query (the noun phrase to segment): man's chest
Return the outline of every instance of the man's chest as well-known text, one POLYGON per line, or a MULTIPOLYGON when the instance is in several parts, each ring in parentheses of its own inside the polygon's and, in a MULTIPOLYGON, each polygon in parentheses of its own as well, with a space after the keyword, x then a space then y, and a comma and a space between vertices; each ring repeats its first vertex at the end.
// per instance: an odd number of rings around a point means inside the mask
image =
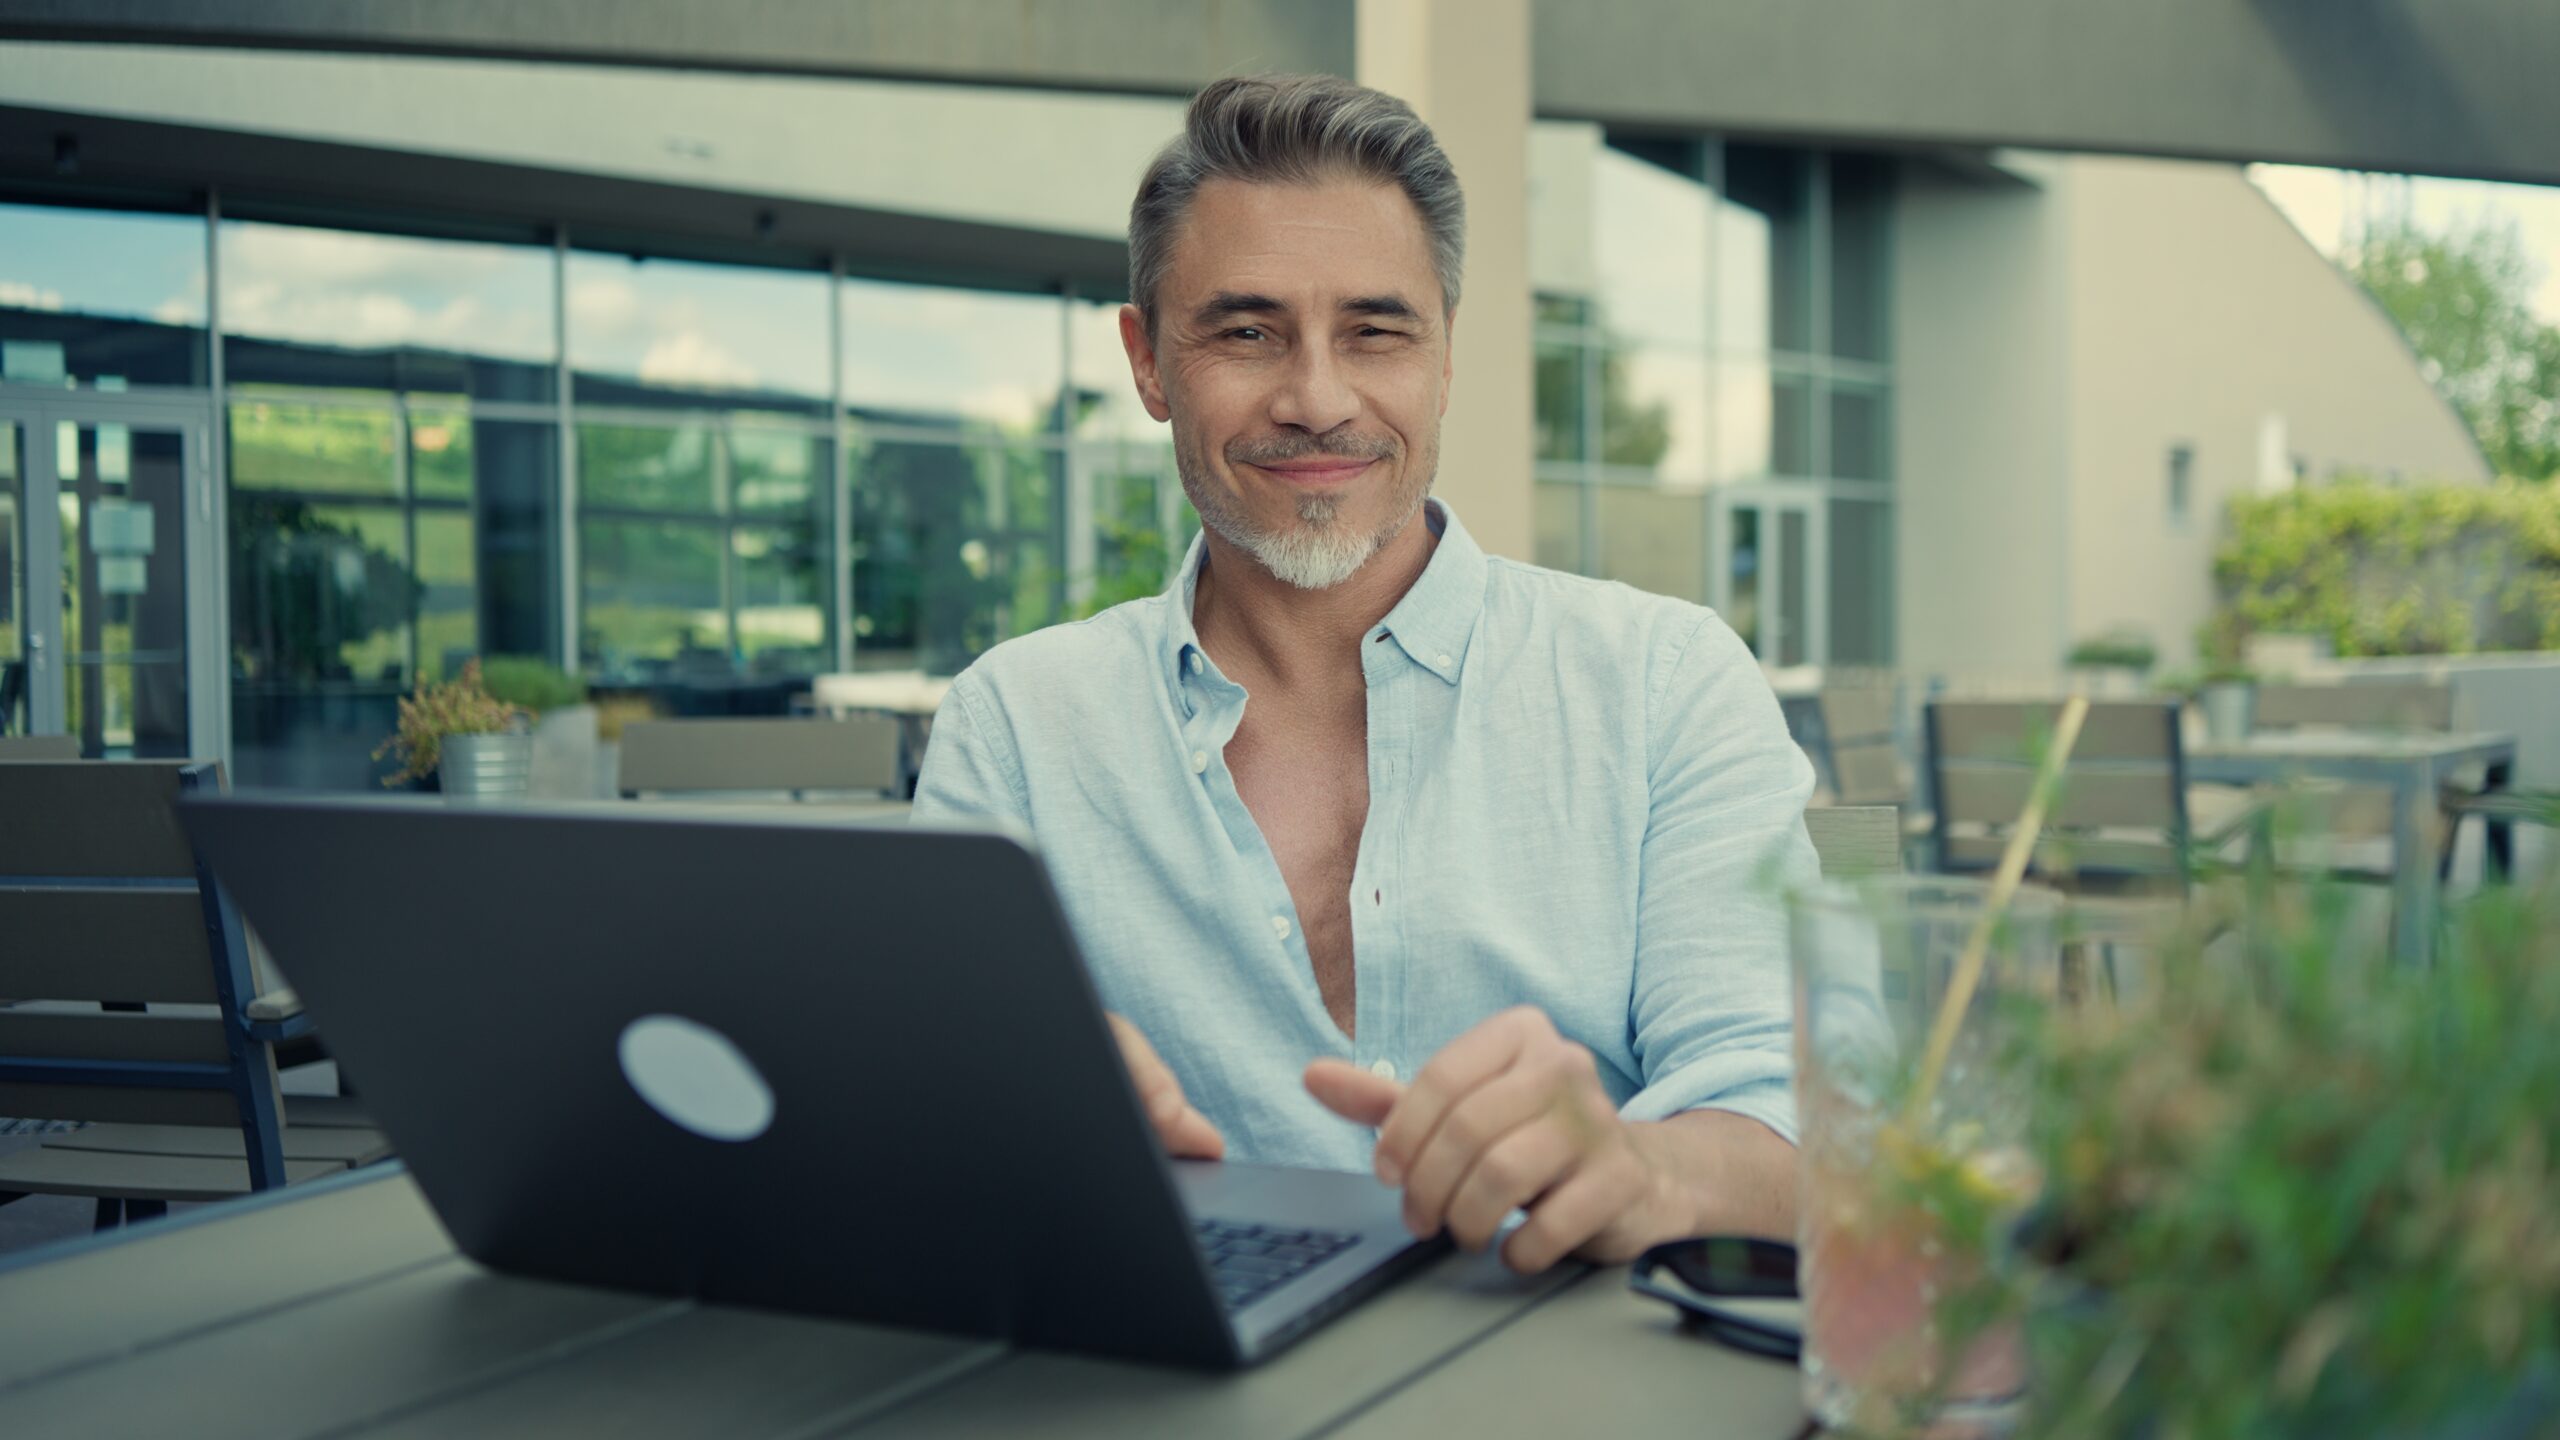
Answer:
POLYGON ((1224 753, 1238 796, 1254 820, 1288 890, 1313 972, 1328 1013, 1346 1032, 1353 1026, 1355 957, 1349 893, 1357 873, 1370 796, 1365 725, 1282 714, 1240 727, 1224 753))

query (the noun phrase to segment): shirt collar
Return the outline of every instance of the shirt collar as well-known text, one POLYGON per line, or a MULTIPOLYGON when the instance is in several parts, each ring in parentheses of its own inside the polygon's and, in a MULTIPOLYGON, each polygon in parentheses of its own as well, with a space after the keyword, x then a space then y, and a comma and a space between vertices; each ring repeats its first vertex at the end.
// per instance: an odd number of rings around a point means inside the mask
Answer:
MULTIPOLYGON (((1486 556, 1444 501, 1426 500, 1424 518, 1440 534, 1438 543, 1422 574, 1372 632, 1372 637, 1389 637, 1411 662, 1451 685, 1456 684, 1482 609, 1489 566, 1486 556)), ((1201 652, 1192 616, 1198 576, 1205 559, 1205 533, 1194 538, 1167 593, 1166 632, 1163 652, 1166 674, 1186 715, 1192 708, 1183 680, 1192 654, 1201 652)))

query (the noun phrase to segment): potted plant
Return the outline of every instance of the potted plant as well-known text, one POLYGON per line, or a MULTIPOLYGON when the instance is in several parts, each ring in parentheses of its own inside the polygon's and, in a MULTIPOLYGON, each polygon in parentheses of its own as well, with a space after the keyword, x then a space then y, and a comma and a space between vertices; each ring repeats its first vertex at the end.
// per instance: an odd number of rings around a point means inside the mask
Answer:
POLYGON ((523 710, 489 694, 477 659, 467 662, 454 678, 434 684, 421 684, 412 696, 400 700, 398 730, 373 752, 376 759, 392 756, 399 766, 383 783, 394 786, 437 778, 444 793, 457 797, 523 793, 530 769, 531 743, 523 710))
POLYGON ((609 785, 599 789, 599 720, 585 681, 536 656, 501 655, 486 657, 481 670, 489 695, 522 709, 531 719, 531 770, 527 786, 531 793, 568 798, 596 798, 611 793, 609 785))
POLYGON ((2233 743, 2245 738, 2253 728, 2256 676, 2245 660, 2249 627, 2235 610, 2223 609, 2199 631, 2198 644, 2201 667, 2195 685, 2195 697, 2203 714, 2208 738, 2218 743, 2233 743))
POLYGON ((2140 679, 2151 671, 2157 659, 2156 648, 2148 637, 2132 630, 2118 630, 2084 640, 2073 647, 2067 658, 2068 667, 2083 674, 2090 682, 2086 688, 2092 694, 2127 693, 2138 687, 2140 679))

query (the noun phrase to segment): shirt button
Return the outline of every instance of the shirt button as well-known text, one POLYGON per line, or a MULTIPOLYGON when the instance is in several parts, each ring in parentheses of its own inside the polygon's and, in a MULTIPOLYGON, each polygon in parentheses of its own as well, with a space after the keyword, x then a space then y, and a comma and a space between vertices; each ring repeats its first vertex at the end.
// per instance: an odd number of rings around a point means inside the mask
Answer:
POLYGON ((1397 1069, 1393 1062, 1383 1057, 1373 1061, 1368 1068, 1375 1075, 1391 1081, 1397 1078, 1397 1069))
POLYGON ((1437 661, 1438 665, 1443 668, 1449 667, 1453 663, 1451 655, 1444 653, 1437 656, 1437 661))
POLYGON ((1276 915, 1271 918, 1271 925, 1275 936, 1283 940, 1287 939, 1292 929, 1290 920, 1285 916, 1276 915))
POLYGON ((1190 755, 1190 764, 1192 771, 1195 775, 1204 774, 1208 766, 1208 757, 1206 751, 1196 750, 1190 755))
POLYGON ((1194 675, 1200 674, 1204 668, 1204 661, 1200 652, 1195 650, 1188 653, 1186 657, 1187 669, 1194 675))

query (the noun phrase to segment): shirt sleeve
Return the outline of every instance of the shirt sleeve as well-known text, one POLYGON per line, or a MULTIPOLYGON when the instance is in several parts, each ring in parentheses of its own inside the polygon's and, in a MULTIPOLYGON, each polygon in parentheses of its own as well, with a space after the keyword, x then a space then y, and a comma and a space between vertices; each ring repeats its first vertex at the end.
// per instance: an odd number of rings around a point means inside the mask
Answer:
POLYGON ((1758 1120, 1792 1142, 1796 1134, 1792 1079, 1792 1006, 1787 937, 1787 894, 1818 881, 1819 867, 1802 816, 1814 784, 1811 765, 1793 742, 1765 676, 1738 636, 1718 616, 1705 615, 1655 683, 1650 705, 1649 818, 1641 847, 1636 950, 1629 1021, 1645 1084, 1621 1109, 1629 1120, 1654 1120, 1692 1109, 1721 1109, 1758 1120))
POLYGON ((988 721, 984 681, 973 671, 958 676, 935 715, 911 813, 913 821, 962 823, 999 820, 1027 827, 1031 819, 1017 754, 1009 731, 988 721))

